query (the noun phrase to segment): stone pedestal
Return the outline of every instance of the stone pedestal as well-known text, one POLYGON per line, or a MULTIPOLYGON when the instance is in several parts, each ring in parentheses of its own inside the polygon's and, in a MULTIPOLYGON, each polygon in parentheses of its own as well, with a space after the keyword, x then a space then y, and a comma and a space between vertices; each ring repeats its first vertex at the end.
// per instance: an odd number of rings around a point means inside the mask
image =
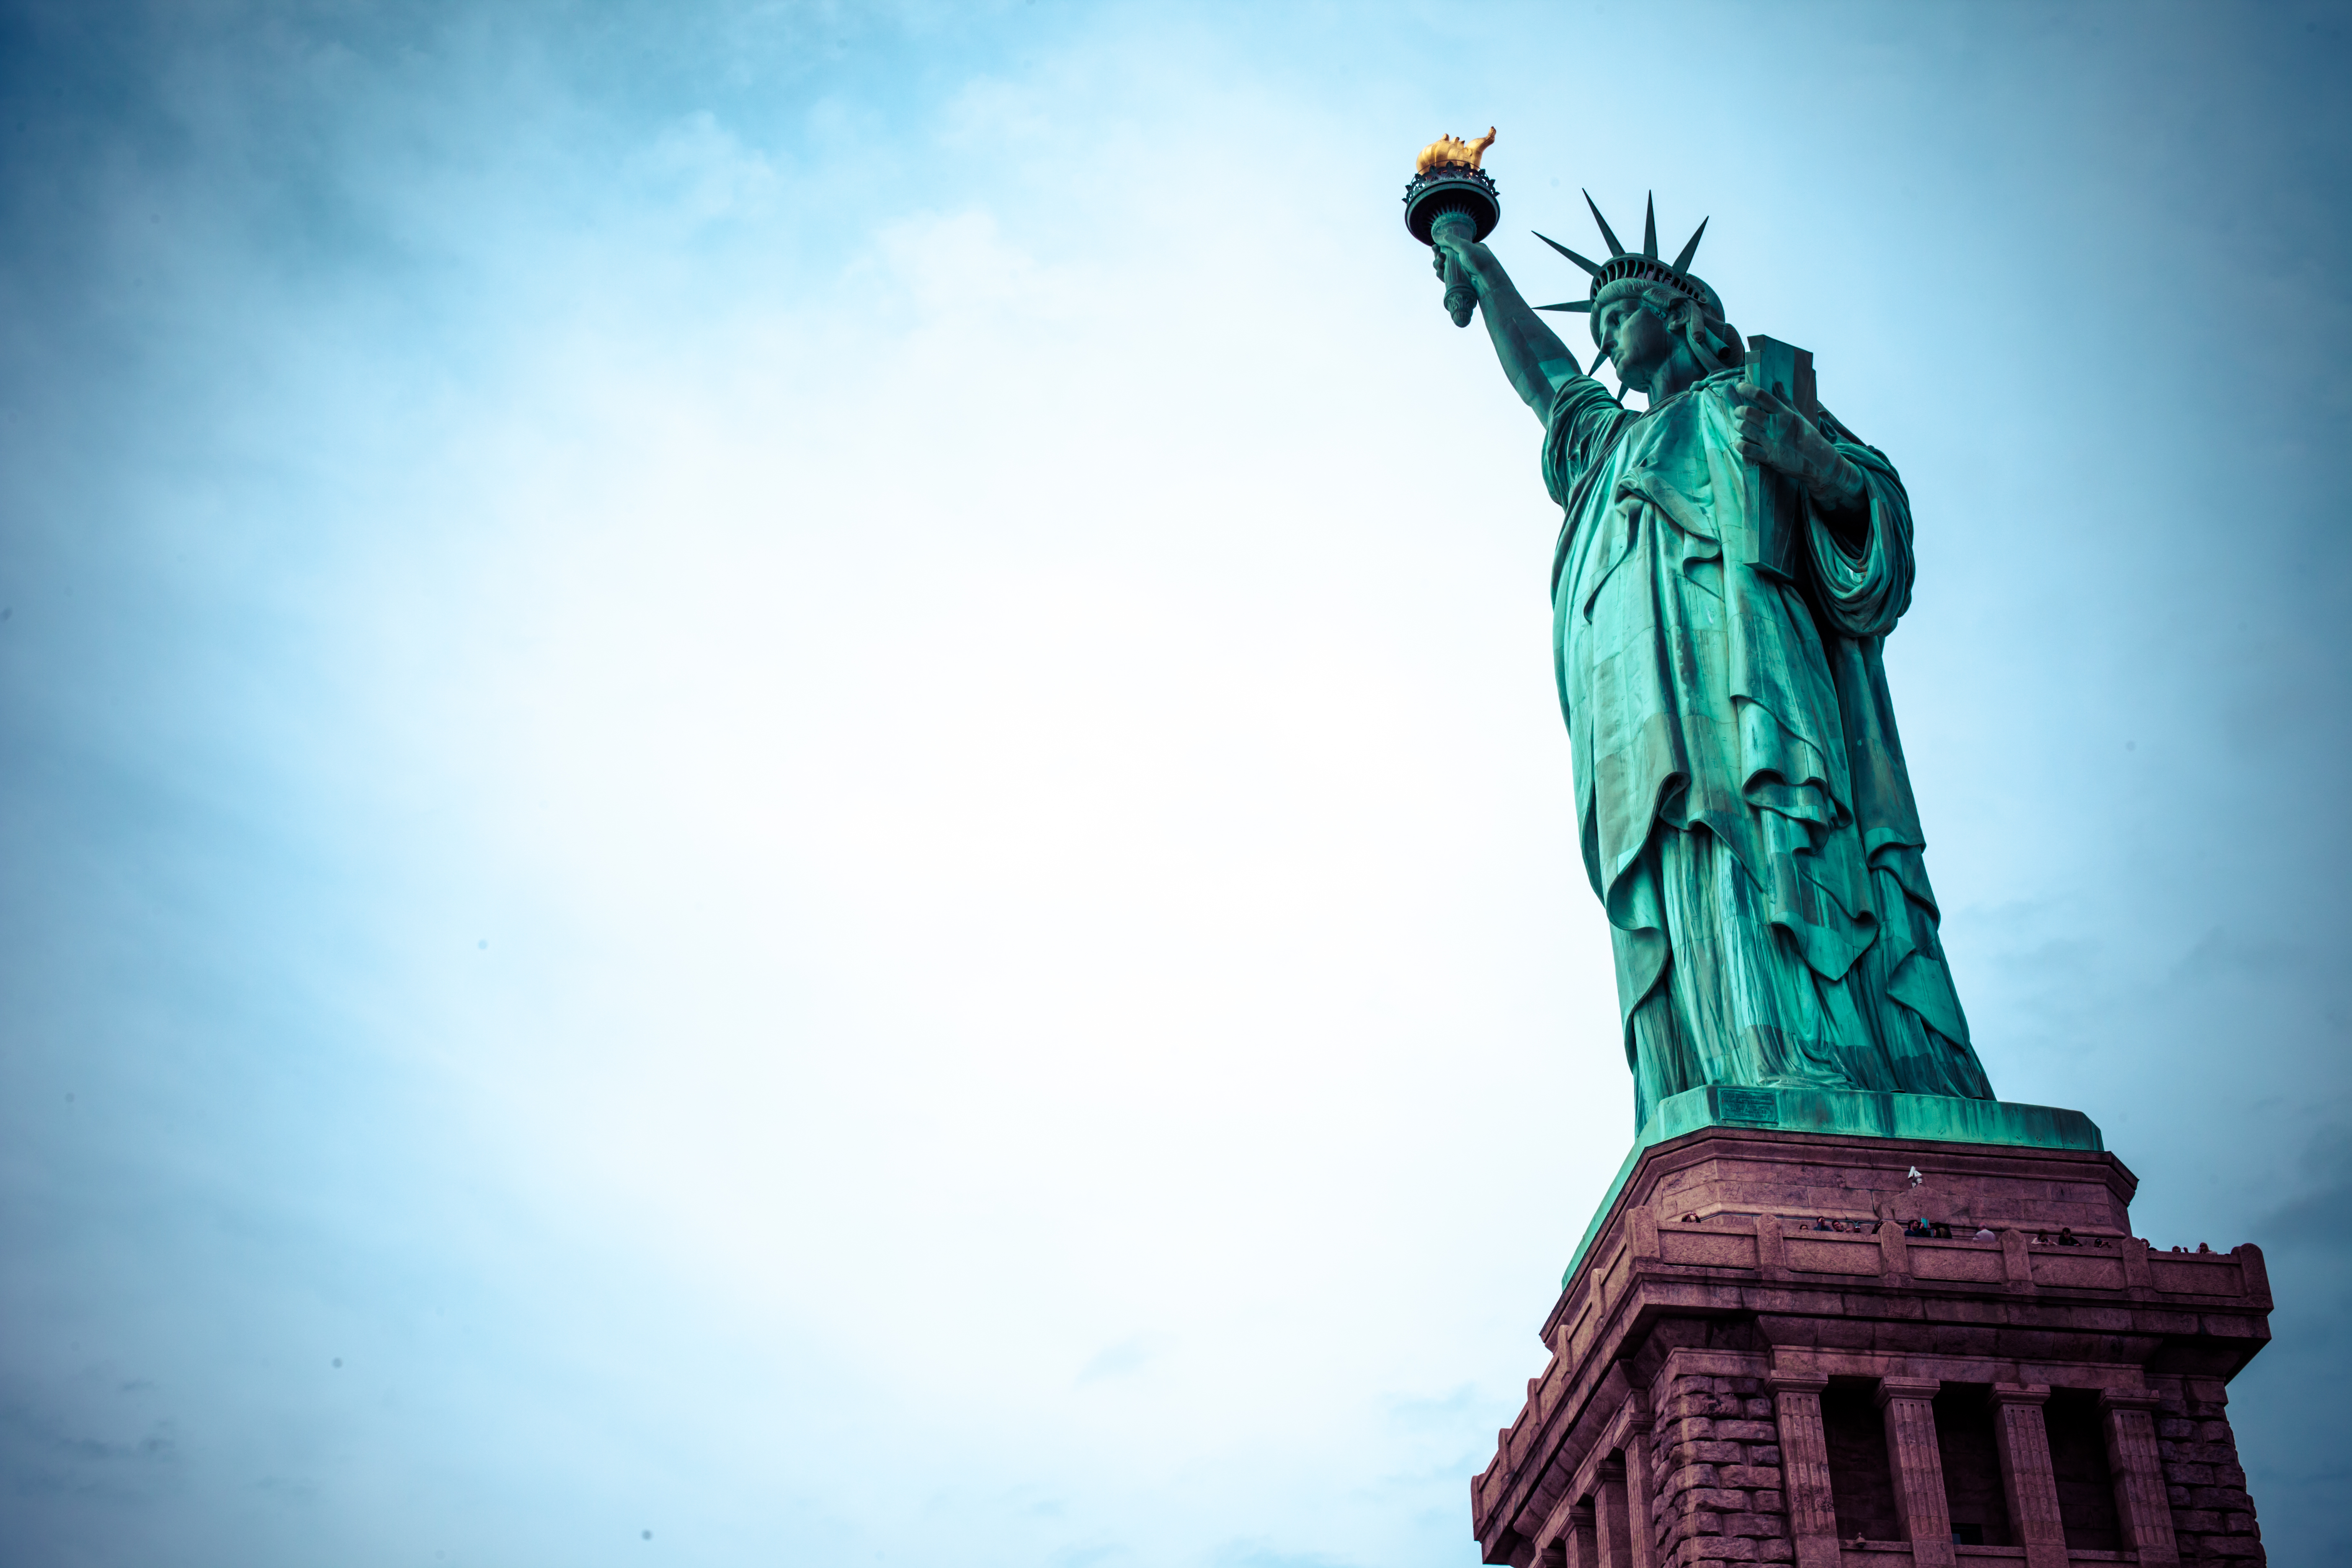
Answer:
POLYGON ((2258 1248, 2200 1255, 2155 1250, 2129 1233, 2134 1176, 2087 1131, 2050 1148, 1713 1123, 1639 1145, 1585 1241, 1541 1335, 1553 1356, 1473 1491, 1474 1531, 1489 1563, 1696 1568, 1700 1563, 1790 1563, 1804 1568, 1876 1568, 2002 1561, 2044 1568, 2082 1562, 2261 1564, 2263 1553, 2224 1411, 2226 1382, 2266 1342, 2270 1292, 2258 1248), (1950 1237, 1906 1236, 1898 1220, 1944 1225, 1950 1237))

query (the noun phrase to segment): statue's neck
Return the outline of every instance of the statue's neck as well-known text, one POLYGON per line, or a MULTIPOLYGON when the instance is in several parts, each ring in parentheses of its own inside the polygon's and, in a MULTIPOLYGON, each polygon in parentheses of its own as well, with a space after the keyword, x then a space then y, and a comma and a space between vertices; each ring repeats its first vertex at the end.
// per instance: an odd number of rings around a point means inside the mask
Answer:
POLYGON ((1703 379, 1706 372, 1699 366, 1685 347, 1678 346, 1664 363, 1652 373, 1647 389, 1650 403, 1654 405, 1663 403, 1703 379))

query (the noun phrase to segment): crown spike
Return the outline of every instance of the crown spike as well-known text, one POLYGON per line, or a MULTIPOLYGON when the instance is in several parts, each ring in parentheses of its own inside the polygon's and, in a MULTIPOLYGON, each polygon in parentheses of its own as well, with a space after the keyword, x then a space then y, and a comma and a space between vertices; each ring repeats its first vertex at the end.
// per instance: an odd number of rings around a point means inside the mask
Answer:
POLYGON ((1659 257, 1656 236, 1654 193, 1650 193, 1645 203, 1644 239, 1643 255, 1647 258, 1655 259, 1659 257))
POLYGON ((1626 253, 1587 191, 1582 193, 1603 237, 1611 250, 1612 258, 1622 256, 1626 253))
POLYGON ((1703 219, 1701 224, 1692 236, 1672 265, 1678 271, 1686 270, 1694 258, 1707 224, 1708 219, 1703 219))
POLYGON ((1530 230, 1535 236, 1591 275, 1598 278, 1601 269, 1600 266, 1539 232, 1530 230))
POLYGON ((1589 300, 1570 301, 1536 307, 1538 310, 1580 313, 1589 312, 1592 307, 1592 300, 1589 300))

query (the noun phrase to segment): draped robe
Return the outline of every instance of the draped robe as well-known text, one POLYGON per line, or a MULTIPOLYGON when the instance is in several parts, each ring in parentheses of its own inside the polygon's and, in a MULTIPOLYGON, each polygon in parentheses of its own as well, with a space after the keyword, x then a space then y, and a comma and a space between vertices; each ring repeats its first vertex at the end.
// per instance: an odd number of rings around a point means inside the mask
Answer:
POLYGON ((1639 415, 1624 409, 1594 380, 1578 375, 1558 390, 1547 420, 1544 477, 1566 514, 1553 571, 1555 672, 1570 731, 1582 858, 1611 923, 1625 1049, 1636 1082, 1636 1131, 1664 1097, 1704 1085, 1799 1085, 1991 1099, 1943 956, 1917 819, 1884 672, 1882 642, 1907 605, 1914 573, 1907 498, 1893 466, 1824 414, 1822 429, 1863 473, 1868 490, 1867 536, 1850 548, 1806 507, 1796 582, 1755 564, 1748 469, 1738 457, 1725 372, 1639 415))

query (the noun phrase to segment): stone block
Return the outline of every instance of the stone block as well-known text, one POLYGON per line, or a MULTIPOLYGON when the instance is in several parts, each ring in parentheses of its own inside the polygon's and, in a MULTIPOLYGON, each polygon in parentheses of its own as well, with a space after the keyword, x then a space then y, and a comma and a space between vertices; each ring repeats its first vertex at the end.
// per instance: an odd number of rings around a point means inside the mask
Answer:
POLYGON ((1724 1521, 1725 1535, 1750 1538, 1779 1538, 1782 1533, 1782 1523, 1777 1516, 1750 1512, 1726 1514, 1724 1521))
POLYGON ((1714 1423, 1713 1436, 1718 1438, 1759 1443, 1777 1442, 1779 1436, 1777 1428, 1769 1420, 1718 1420, 1714 1423))
POLYGON ((1862 1303, 1842 1297, 1836 1305, 1841 1316, 1819 1321, 1814 1324, 1814 1341, 1821 1348, 1861 1352, 1873 1349, 1874 1331, 1871 1319, 1861 1315, 1862 1303))
POLYGON ((1979 1343, 1987 1337, 1987 1331, 2006 1321, 2009 1303, 2003 1302, 1938 1299, 1923 1303, 1923 1314, 1927 1320, 1957 1329, 1964 1325, 1966 1331, 1958 1336, 1962 1343, 1979 1343))
POLYGON ((1711 1489, 1718 1484, 1718 1467, 1711 1464, 1687 1464, 1673 1471, 1665 1480, 1663 1489, 1672 1493, 1695 1489, 1711 1489))
POLYGON ((1719 1514, 1701 1509, 1687 1508, 1672 1521, 1672 1536, 1678 1540, 1699 1536, 1717 1536, 1722 1534, 1722 1522, 1719 1514))
POLYGON ((1713 1467, 1721 1485, 1744 1489, 1780 1488, 1781 1477, 1779 1467, 1748 1464, 1713 1467))
POLYGON ((1697 1489, 1685 1494, 1683 1500, 1685 1506, 1710 1510, 1725 1513, 1745 1512, 1748 1507, 1748 1495, 1742 1490, 1716 1488, 1712 1489, 1697 1489))

